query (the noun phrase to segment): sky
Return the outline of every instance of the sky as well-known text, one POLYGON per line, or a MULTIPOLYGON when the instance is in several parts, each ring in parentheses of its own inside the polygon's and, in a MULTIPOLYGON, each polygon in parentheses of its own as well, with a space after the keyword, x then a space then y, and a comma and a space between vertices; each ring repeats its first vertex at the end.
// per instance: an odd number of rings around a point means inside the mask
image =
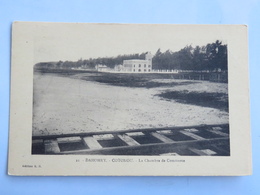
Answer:
POLYGON ((140 53, 150 51, 153 55, 160 48, 162 52, 163 52, 169 49, 172 51, 178 51, 188 45, 197 46, 197 45, 201 46, 220 40, 226 42, 222 34, 218 33, 218 29, 215 25, 210 27, 205 25, 200 26, 174 25, 153 25, 105 24, 92 24, 66 23, 33 23, 38 25, 33 32, 32 36, 34 37, 34 63, 56 61, 76 61, 80 59, 85 59, 103 57, 114 57, 118 55, 140 53))

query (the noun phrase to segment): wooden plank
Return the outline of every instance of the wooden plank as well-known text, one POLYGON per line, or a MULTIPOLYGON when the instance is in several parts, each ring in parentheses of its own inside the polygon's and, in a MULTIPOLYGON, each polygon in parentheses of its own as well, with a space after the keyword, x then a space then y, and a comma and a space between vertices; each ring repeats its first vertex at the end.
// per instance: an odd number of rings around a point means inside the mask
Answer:
POLYGON ((184 129, 185 131, 190 132, 196 132, 200 131, 194 128, 189 128, 191 129, 184 129))
POLYGON ((44 142, 45 150, 45 154, 55 154, 60 152, 60 150, 57 140, 45 140, 44 142))
MULTIPOLYGON (((168 130, 177 131, 185 129, 194 128, 209 128, 218 126, 221 127, 228 127, 228 124, 217 124, 212 125, 206 125, 188 126, 180 126, 168 127, 156 128, 138 129, 121 130, 117 131, 116 132, 117 133, 124 134, 122 133, 137 132, 141 132, 139 131, 146 132, 150 132, 164 130, 168 130)), ((69 133, 71 134, 53 135, 43 135, 33 136, 33 139, 55 139, 59 137, 71 137, 75 136, 75 133, 69 133)), ((89 136, 105 134, 113 134, 115 133, 115 131, 103 131, 99 132, 93 132, 77 133, 76 136, 84 137, 89 136)))
POLYGON ((70 143, 81 142, 81 138, 78 136, 76 137, 69 137, 61 138, 57 138, 57 142, 60 143, 70 143))
POLYGON ((223 132, 216 130, 206 130, 208 131, 215 134, 226 137, 230 136, 229 135, 223 132))
POLYGON ((117 135, 119 139, 120 139, 124 142, 129 146, 137 146, 141 144, 139 143, 135 140, 127 135, 123 134, 124 135, 117 135))
POLYGON ((180 131, 181 133, 190 137, 197 140, 204 140, 206 139, 202 137, 190 132, 184 131, 180 131))
POLYGON ((197 145, 198 144, 205 144, 210 142, 212 145, 217 144, 220 142, 224 141, 228 142, 228 138, 224 137, 220 137, 222 138, 218 138, 199 140, 195 140, 181 141, 170 143, 158 143, 148 144, 129 146, 122 146, 110 147, 99 149, 87 149, 71 151, 64 151, 60 153, 63 154, 100 154, 111 155, 120 153, 122 156, 122 153, 127 153, 132 151, 132 154, 135 155, 135 151, 140 155, 141 155, 141 151, 146 150, 146 149, 150 151, 153 149, 158 150, 156 149, 161 149, 162 151, 166 151, 162 148, 168 147, 167 148, 175 148, 182 147, 187 148, 189 145, 189 147, 193 147, 197 145))
POLYGON ((170 130, 159 130, 161 131, 156 131, 157 133, 164 134, 172 134, 172 131, 170 130))
POLYGON ((213 131, 218 130, 222 130, 222 128, 217 126, 218 127, 212 127, 212 130, 215 130, 213 131))
POLYGON ((126 135, 131 136, 144 136, 145 134, 141 132, 128 132, 130 133, 126 133, 126 135))
POLYGON ((177 153, 162 153, 164 154, 160 154, 160 156, 181 156, 177 153))
POLYGON ((166 143, 170 143, 175 142, 173 140, 161 134, 154 132, 152 132, 151 135, 163 142, 166 143))
POLYGON ((97 140, 110 140, 114 139, 114 136, 111 134, 103 134, 99 135, 93 135, 93 137, 97 140))
POLYGON ((220 144, 220 146, 215 145, 211 145, 211 147, 212 147, 217 151, 219 152, 217 153, 221 153, 223 155, 230 155, 230 152, 229 151, 222 148, 220 144))
POLYGON ((189 150, 200 156, 210 156, 210 154, 208 154, 208 153, 201 150, 200 150, 193 148, 189 148, 189 150))
POLYGON ((201 151, 209 155, 213 155, 218 154, 214 151, 209 149, 205 149, 201 150, 201 151))
POLYGON ((86 145, 91 149, 99 149, 103 148, 95 138, 91 136, 87 136, 89 137, 84 137, 83 139, 83 143, 86 145))
POLYGON ((32 144, 35 145, 39 144, 43 144, 43 139, 38 139, 40 140, 36 139, 38 140, 32 140, 32 144))

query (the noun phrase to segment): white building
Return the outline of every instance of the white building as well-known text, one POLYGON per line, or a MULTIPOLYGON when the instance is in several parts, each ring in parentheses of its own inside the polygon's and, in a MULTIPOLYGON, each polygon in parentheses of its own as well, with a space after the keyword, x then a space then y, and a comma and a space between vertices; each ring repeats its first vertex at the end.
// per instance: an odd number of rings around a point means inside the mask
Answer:
POLYGON ((124 60, 123 63, 123 70, 127 72, 140 72, 138 73, 151 72, 152 70, 152 57, 153 57, 151 53, 149 51, 145 56, 145 60, 136 59, 128 60, 124 60))
POLYGON ((95 66, 95 69, 98 71, 102 71, 100 72, 104 71, 108 71, 109 68, 105 65, 103 65, 99 64, 95 66))
POLYGON ((123 65, 115 65, 114 70, 117 72, 124 71, 124 69, 123 65))

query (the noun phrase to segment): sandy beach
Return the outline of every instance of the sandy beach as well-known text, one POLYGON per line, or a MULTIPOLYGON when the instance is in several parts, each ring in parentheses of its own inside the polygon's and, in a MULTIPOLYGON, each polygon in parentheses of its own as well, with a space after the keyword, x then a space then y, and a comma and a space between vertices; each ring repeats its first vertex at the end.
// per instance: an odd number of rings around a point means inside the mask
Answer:
MULTIPOLYGON (((163 91, 184 91, 227 93, 227 83, 216 83, 205 81, 196 81, 192 84, 184 85, 180 85, 173 87, 138 88, 117 86, 113 86, 96 82, 81 80, 79 76, 73 76, 67 77, 51 74, 44 74, 34 73, 34 96, 33 119, 33 135, 39 135, 60 134, 97 131, 125 130, 130 129, 156 127, 191 125, 228 123, 228 112, 214 108, 200 106, 180 103, 173 100, 168 100, 158 96, 163 91)), ((166 80, 157 80, 157 82, 186 82, 183 80, 164 79, 166 80)))

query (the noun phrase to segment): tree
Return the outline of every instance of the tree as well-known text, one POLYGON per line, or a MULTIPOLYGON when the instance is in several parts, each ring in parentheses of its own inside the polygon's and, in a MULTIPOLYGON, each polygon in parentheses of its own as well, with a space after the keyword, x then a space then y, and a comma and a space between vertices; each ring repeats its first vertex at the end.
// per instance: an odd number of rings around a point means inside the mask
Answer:
MULTIPOLYGON (((153 58, 153 69, 168 70, 174 69, 181 70, 187 70, 196 71, 207 70, 214 71, 220 69, 226 71, 227 69, 227 45, 223 45, 221 41, 217 40, 213 43, 209 43, 205 46, 197 46, 196 45, 194 49, 191 45, 188 45, 177 52, 173 52, 169 49, 162 53, 160 48, 157 50, 153 58)), ((115 57, 107 57, 91 58, 83 60, 79 59, 77 62, 67 61, 64 62, 60 61, 56 63, 39 63, 34 66, 37 68, 39 67, 64 68, 80 67, 83 65, 92 68, 99 64, 107 65, 109 67, 114 69, 115 65, 122 64, 124 60, 137 59, 145 59, 145 55, 148 54, 144 52, 140 54, 139 53, 124 55, 119 55, 115 57)))
POLYGON ((219 69, 223 70, 227 70, 227 45, 222 45, 222 41, 221 43, 218 39, 216 42, 211 44, 207 44, 206 48, 207 66, 209 70, 215 70, 219 69))

